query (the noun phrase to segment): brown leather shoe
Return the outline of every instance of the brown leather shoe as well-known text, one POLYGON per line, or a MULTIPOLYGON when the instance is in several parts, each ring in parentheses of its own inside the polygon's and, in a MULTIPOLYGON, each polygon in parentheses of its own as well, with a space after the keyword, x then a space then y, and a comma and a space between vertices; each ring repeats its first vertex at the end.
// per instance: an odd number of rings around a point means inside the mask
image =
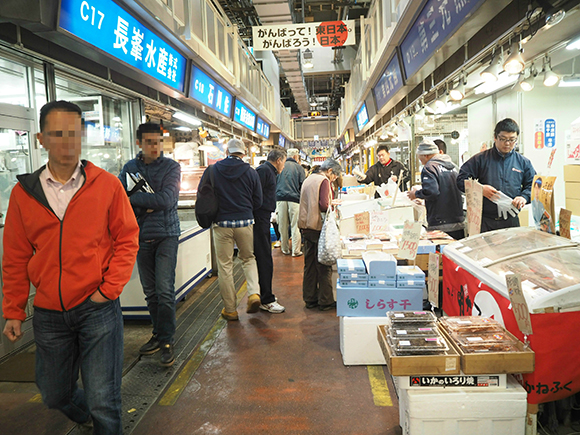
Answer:
POLYGON ((253 294, 248 297, 247 308, 247 313, 254 313, 258 312, 261 302, 260 295, 258 294, 253 294))
POLYGON ((221 312, 221 316, 225 319, 229 321, 234 321, 239 320, 239 317, 237 311, 231 312, 229 312, 225 311, 225 307, 221 312))

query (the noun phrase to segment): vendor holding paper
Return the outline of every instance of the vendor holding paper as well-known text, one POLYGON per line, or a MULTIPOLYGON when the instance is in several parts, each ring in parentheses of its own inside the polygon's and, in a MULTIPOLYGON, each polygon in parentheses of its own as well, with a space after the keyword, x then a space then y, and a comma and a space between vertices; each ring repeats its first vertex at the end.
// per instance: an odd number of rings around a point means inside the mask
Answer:
POLYGON ((421 173, 422 187, 408 191, 408 197, 412 200, 417 198, 424 199, 427 213, 428 230, 440 230, 457 240, 464 238, 464 219, 462 195, 456 185, 458 170, 456 166, 448 155, 439 153, 439 148, 435 143, 429 140, 425 140, 417 147, 417 156, 423 166, 421 173))
POLYGON ((457 187, 465 193, 465 179, 477 179, 483 186, 483 202, 481 232, 490 231, 503 228, 519 227, 519 219, 517 214, 530 200, 531 189, 536 172, 529 159, 518 153, 515 149, 519 134, 519 127, 513 119, 507 118, 497 123, 494 132, 494 144, 492 148, 479 153, 472 157, 461 167, 457 180, 457 187))
MULTIPOLYGON (((359 182, 369 184, 373 182, 378 187, 384 183, 388 183, 389 179, 393 179, 395 183, 399 182, 398 178, 401 172, 403 174, 399 184, 400 191, 406 191, 409 178, 409 171, 402 163, 391 159, 388 146, 386 145, 379 145, 376 152, 379 160, 380 161, 371 166, 364 176, 361 172, 354 174, 359 182)), ((376 198, 381 197, 377 191, 376 198)))

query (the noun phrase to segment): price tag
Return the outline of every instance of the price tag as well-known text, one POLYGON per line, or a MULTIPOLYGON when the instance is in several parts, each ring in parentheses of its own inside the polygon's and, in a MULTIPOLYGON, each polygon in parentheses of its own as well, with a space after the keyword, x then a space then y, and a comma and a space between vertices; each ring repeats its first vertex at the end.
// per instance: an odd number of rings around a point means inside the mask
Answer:
POLYGON ((533 334, 529 309, 522 290, 520 276, 516 274, 508 274, 505 278, 510 300, 512 305, 512 310, 519 328, 524 335, 529 335, 533 334))
POLYGON ((370 233, 382 233, 388 231, 388 213, 385 211, 372 211, 370 214, 370 233))
POLYGON ((362 213, 358 213, 354 215, 355 219, 355 222, 356 232, 360 234, 368 234, 370 229, 370 225, 369 212, 364 212, 362 213))
POLYGON ((399 245, 399 249, 397 257, 401 259, 406 259, 413 260, 416 258, 420 236, 421 230, 421 224, 418 222, 414 222, 406 221, 404 225, 403 233, 399 245))
POLYGON ((467 210, 467 215, 468 233, 470 236, 481 233, 481 222, 483 198, 483 193, 482 186, 478 181, 470 179, 471 180, 465 180, 465 187, 467 210))
POLYGON ((566 238, 571 239, 570 228, 571 219, 572 211, 565 209, 561 209, 559 216, 559 226, 560 236, 566 238))
POLYGON ((439 307, 439 275, 440 255, 437 253, 429 253, 428 276, 428 299, 431 304, 436 307, 439 307))

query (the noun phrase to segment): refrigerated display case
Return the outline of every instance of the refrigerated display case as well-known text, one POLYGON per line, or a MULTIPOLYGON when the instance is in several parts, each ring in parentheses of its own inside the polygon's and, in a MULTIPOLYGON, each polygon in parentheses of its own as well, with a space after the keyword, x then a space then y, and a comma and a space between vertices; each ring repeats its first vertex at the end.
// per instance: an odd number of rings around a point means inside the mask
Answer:
POLYGON ((576 330, 580 325, 580 246, 568 239, 524 227, 506 229, 480 234, 446 246, 443 251, 443 282, 442 309, 448 316, 479 315, 496 319, 523 342, 525 337, 519 330, 511 305, 505 279, 506 274, 515 273, 521 276, 522 288, 530 312, 533 334, 527 337, 531 348, 536 354, 536 364, 534 373, 521 375, 522 384, 528 393, 528 402, 536 404, 561 399, 580 391, 580 349, 575 343, 576 330))

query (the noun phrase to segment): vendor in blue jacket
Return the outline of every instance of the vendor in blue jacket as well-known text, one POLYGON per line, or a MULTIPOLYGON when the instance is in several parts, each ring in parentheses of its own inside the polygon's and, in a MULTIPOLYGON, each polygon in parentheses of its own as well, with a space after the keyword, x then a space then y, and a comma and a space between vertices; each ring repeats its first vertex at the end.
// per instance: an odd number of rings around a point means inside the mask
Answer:
POLYGON ((440 230, 457 240, 464 238, 464 219, 462 194, 457 187, 456 182, 458 171, 457 167, 448 155, 440 152, 440 147, 430 140, 425 140, 417 147, 417 157, 424 166, 421 172, 421 187, 417 189, 414 188, 406 194, 412 200, 417 198, 424 199, 427 212, 428 231, 440 230))
POLYGON ((180 227, 177 211, 181 174, 180 165, 175 161, 163 156, 163 134, 159 124, 146 123, 139 126, 137 132, 137 143, 141 150, 137 157, 127 162, 120 173, 119 178, 127 191, 140 228, 137 261, 140 279, 153 326, 153 334, 150 340, 140 348, 140 353, 144 355, 153 354, 161 349, 160 365, 168 367, 175 361, 173 347, 176 324, 175 315, 175 275, 180 227))
POLYGON ((481 233, 498 229, 520 226, 518 215, 505 218, 498 213, 498 205, 492 201, 498 199, 500 191, 512 199, 512 205, 520 210, 530 201, 531 189, 534 177, 536 173, 529 159, 514 150, 519 136, 519 127, 513 119, 507 118, 497 123, 494 132, 494 146, 490 149, 477 154, 470 159, 461 167, 457 181, 457 187, 465 193, 465 180, 472 178, 478 180, 483 186, 483 201, 481 233))

